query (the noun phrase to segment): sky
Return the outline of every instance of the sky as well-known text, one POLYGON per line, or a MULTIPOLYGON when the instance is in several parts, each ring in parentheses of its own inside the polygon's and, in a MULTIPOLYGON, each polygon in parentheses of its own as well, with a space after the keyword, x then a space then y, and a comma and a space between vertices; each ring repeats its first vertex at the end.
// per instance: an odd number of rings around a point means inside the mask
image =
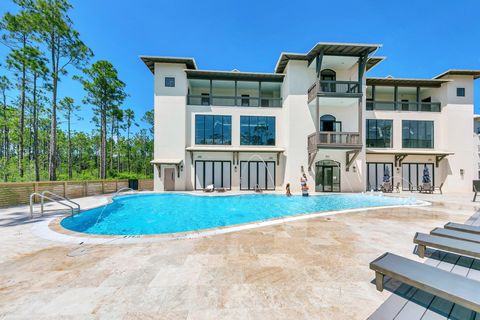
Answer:
MULTIPOLYGON (((71 0, 73 7, 70 15, 81 38, 93 51, 95 55, 91 62, 103 59, 111 61, 119 72, 119 78, 126 83, 126 90, 129 95, 124 104, 124 108, 132 108, 139 120, 146 111, 153 109, 153 76, 140 59, 139 55, 152 55, 194 57, 200 69, 217 70, 234 70, 260 72, 272 72, 281 52, 307 52, 318 42, 346 42, 384 44, 375 54, 388 58, 369 72, 368 76, 388 76, 414 78, 431 78, 449 69, 480 69, 480 28, 478 24, 480 1, 471 0, 461 1, 439 0, 365 1, 283 1, 249 0, 245 1, 123 0, 71 0)), ((80 104, 84 94, 82 87, 78 82, 70 79, 74 72, 62 80, 59 90, 60 97, 71 96, 80 104)), ((93 127, 91 106, 82 106, 81 115, 84 119, 75 123, 77 130, 91 131, 93 127)), ((0 14, 16 10, 11 0, 0 0, 0 14)), ((475 85, 475 112, 480 113, 480 78, 475 85)), ((4 60, 7 49, 0 46, 0 61, 4 60)), ((146 126, 142 123, 136 130, 146 126)))

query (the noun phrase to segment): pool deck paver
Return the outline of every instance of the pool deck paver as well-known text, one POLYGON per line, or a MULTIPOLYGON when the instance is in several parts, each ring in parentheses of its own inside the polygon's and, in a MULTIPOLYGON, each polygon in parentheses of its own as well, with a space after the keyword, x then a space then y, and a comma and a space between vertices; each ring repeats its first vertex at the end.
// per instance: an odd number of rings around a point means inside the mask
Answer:
MULTIPOLYGON (((368 263, 387 250, 418 261, 424 261, 413 255, 413 237, 416 231, 427 232, 449 221, 463 223, 479 209, 467 196, 453 196, 443 196, 444 201, 431 207, 370 210, 314 218, 202 238, 150 243, 82 245, 50 241, 37 237, 30 229, 42 219, 24 219, 26 206, 0 211, 0 319, 299 319, 366 319, 384 302, 399 296, 388 291, 378 292, 372 282, 374 275, 368 263)), ((103 197, 81 198, 83 208, 103 202, 103 197)), ((466 310, 454 308, 456 314, 461 315, 466 310)), ((466 272, 463 268, 451 266, 459 272, 466 272)), ((416 295, 416 301, 429 298, 416 295)), ((430 306, 440 305, 434 298, 430 306)), ((415 303, 411 300, 409 307, 416 308, 415 303)))

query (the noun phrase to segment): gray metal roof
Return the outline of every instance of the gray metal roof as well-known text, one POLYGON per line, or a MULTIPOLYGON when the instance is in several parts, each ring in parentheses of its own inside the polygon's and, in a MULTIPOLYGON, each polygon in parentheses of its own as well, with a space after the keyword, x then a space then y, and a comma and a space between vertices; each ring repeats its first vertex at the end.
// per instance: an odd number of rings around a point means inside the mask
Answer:
POLYGON ((397 86, 416 87, 420 86, 421 87, 440 87, 444 83, 451 81, 447 79, 421 79, 399 78, 385 78, 367 77, 366 82, 367 85, 391 86, 397 86))
POLYGON ((244 72, 234 71, 220 71, 198 70, 185 70, 188 79, 206 79, 229 80, 246 80, 269 81, 282 82, 285 74, 267 73, 244 72))
POLYGON ((188 70, 189 69, 197 69, 196 63, 194 59, 195 58, 177 57, 155 56, 140 56, 140 58, 150 70, 153 74, 154 72, 154 64, 157 63, 170 63, 185 64, 188 70))
POLYGON ((433 78, 436 79, 442 78, 449 75, 474 76, 473 77, 473 79, 477 79, 480 78, 480 70, 464 70, 454 69, 450 69, 446 71, 435 77, 433 78))
POLYGON ((372 56, 368 58, 366 67, 367 71, 371 69, 381 62, 386 59, 386 57, 380 56, 372 56))
POLYGON ((323 42, 321 43, 317 43, 309 52, 305 54, 295 53, 281 53, 281 54, 275 68, 275 73, 280 73, 284 72, 284 70, 289 60, 304 60, 311 61, 322 51, 327 55, 350 56, 360 56, 363 54, 369 54, 373 52, 383 45, 377 44, 366 44, 344 43, 337 43, 323 42))

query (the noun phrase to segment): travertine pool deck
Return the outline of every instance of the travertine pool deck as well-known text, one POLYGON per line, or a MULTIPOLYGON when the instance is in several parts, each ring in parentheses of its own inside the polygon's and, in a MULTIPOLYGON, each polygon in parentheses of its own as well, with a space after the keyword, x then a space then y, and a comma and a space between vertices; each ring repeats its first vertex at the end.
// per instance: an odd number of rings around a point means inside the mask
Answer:
MULTIPOLYGON (((463 223, 477 211, 477 204, 471 203, 471 195, 412 195, 435 202, 432 207, 423 207, 371 210, 333 215, 201 238, 152 243, 87 245, 50 241, 39 237, 31 230, 45 219, 27 219, 28 207, 20 207, 0 210, 0 319, 366 319, 393 294, 387 290, 380 294, 371 282, 375 275, 369 268, 370 261, 387 251, 420 261, 413 253, 413 237, 416 231, 427 232, 449 221, 463 223)), ((83 208, 108 202, 104 196, 78 199, 83 208)))

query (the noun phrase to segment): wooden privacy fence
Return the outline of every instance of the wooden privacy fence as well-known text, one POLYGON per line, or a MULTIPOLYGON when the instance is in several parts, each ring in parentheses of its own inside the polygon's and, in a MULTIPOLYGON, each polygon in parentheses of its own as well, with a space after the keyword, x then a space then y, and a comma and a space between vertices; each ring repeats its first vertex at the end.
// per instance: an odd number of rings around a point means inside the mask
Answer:
MULTIPOLYGON (((35 192, 40 193, 47 190, 64 197, 73 198, 112 193, 122 188, 128 187, 128 179, 120 180, 101 180, 79 181, 55 181, 25 182, 0 183, 0 207, 5 207, 24 204, 29 204, 29 195, 35 192)), ((149 179, 138 179, 138 190, 143 191, 149 191, 153 190, 153 180, 149 179)))

